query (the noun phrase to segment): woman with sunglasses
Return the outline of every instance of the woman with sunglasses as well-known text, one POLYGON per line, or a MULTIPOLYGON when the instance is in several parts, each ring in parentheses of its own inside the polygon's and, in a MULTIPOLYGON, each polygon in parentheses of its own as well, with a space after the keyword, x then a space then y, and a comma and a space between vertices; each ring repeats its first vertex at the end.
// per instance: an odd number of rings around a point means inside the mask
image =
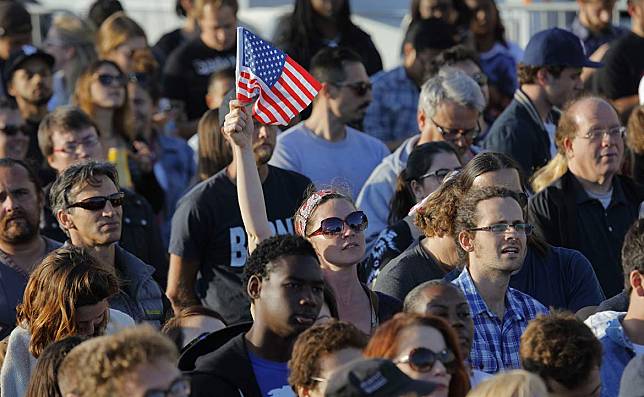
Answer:
POLYGON ((411 245, 421 234, 421 230, 413 224, 412 216, 408 215, 411 208, 428 195, 437 189, 446 175, 453 171, 461 168, 462 163, 458 155, 452 146, 445 142, 431 142, 415 147, 410 154, 405 168, 398 177, 395 192, 390 204, 390 213, 388 219, 389 226, 383 230, 372 244, 366 258, 359 266, 359 276, 367 285, 371 285, 382 268, 391 260, 396 257, 411 245))
POLYGON ((399 314, 379 327, 371 338, 363 353, 366 358, 385 358, 394 361, 402 372, 414 379, 436 383, 438 387, 429 397, 464 397, 470 388, 469 379, 463 360, 454 330, 442 319, 434 316, 426 316, 405 313, 399 314))
MULTIPOLYGON (((310 241, 316 251, 327 282, 335 294, 339 319, 350 322, 369 335, 380 322, 386 320, 402 308, 401 302, 386 295, 373 292, 358 280, 356 267, 365 254, 366 247, 364 231, 368 223, 366 215, 357 209, 350 197, 333 189, 311 191, 294 216, 294 232, 310 241)), ((272 235, 273 231, 267 219, 266 209, 261 184, 252 149, 253 124, 250 108, 244 108, 238 100, 230 101, 231 112, 227 114, 224 122, 223 131, 230 139, 234 155, 241 160, 237 164, 237 192, 242 217, 248 236, 248 249, 252 252, 258 243, 272 235)))
POLYGON ((116 63, 109 60, 98 60, 82 73, 76 85, 74 100, 75 104, 90 116, 97 125, 102 146, 108 151, 113 148, 119 151, 126 151, 128 160, 134 160, 127 162, 132 179, 133 186, 128 186, 127 178, 121 175, 122 185, 129 188, 133 188, 150 202, 155 212, 159 212, 164 205, 163 192, 153 172, 156 156, 149 146, 138 139, 141 132, 135 129, 132 109, 129 101, 126 87, 128 79, 116 63))

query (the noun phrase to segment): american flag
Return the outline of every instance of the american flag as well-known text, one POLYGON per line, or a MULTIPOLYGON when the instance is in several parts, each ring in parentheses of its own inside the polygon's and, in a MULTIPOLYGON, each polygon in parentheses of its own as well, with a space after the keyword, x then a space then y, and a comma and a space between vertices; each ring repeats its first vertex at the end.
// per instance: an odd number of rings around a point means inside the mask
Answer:
POLYGON ((251 102, 255 97, 259 97, 253 107, 253 115, 259 121, 265 124, 274 124, 285 125, 311 103, 321 87, 320 83, 313 78, 308 72, 294 61, 286 54, 244 28, 237 27, 237 99, 243 102, 251 102))

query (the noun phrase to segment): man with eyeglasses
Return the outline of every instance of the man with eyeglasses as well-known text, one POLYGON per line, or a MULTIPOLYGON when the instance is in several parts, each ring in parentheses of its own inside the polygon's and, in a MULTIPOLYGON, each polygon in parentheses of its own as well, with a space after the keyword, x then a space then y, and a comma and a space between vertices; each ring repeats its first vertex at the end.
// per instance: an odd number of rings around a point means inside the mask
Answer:
POLYGON ((0 158, 10 158, 20 160, 24 160, 27 154, 29 142, 29 137, 25 129, 25 125, 22 116, 19 111, 15 102, 12 98, 0 97, 0 158))
POLYGON ((518 66, 519 89, 515 92, 513 100, 494 122, 482 143, 483 148, 508 155, 521 165, 524 175, 529 178, 535 172, 547 163, 556 152, 554 141, 554 135, 559 114, 557 109, 562 107, 568 101, 581 92, 583 85, 581 78, 582 67, 597 68, 602 64, 588 60, 581 43, 573 33, 557 28, 553 28, 536 33, 528 42, 522 60, 518 66))
POLYGON ((553 169, 564 169, 553 174, 554 178, 543 181, 543 185, 551 182, 529 201, 529 217, 539 233, 551 245, 575 249, 584 254, 592 264, 605 296, 610 298, 622 291, 623 283, 620 253, 624 237, 630 225, 638 218, 640 204, 644 199, 644 187, 635 183, 632 179, 619 174, 624 154, 624 137, 625 131, 614 108, 602 98, 590 96, 578 99, 570 104, 563 113, 557 133, 556 140, 559 154, 545 167, 543 175, 547 178, 553 169))
POLYGON ((318 186, 327 186, 335 182, 348 183, 352 193, 352 198, 356 196, 374 168, 390 153, 387 147, 379 140, 347 125, 361 120, 372 99, 370 82, 366 70, 361 61, 360 56, 348 48, 337 47, 321 49, 311 60, 310 73, 323 85, 313 103, 311 116, 307 120, 296 125, 278 136, 274 154, 270 163, 275 166, 300 173, 308 177, 318 186))
MULTIPOLYGON (((50 168, 58 174, 73 164, 86 160, 105 161, 105 153, 99 137, 99 130, 90 117, 77 107, 61 106, 45 116, 40 125, 38 135, 40 149, 50 168)), ((120 246, 156 269, 153 277, 163 289, 167 281, 168 262, 158 225, 149 203, 140 194, 128 189, 122 189, 124 193, 122 232, 120 239, 120 246)), ((50 206, 46 204, 43 213, 40 229, 42 234, 58 241, 65 241, 67 236, 60 226, 50 206)), ((45 195, 49 194, 51 183, 44 187, 45 195)))
MULTIPOLYGON (((426 79, 429 66, 431 62, 440 52, 449 48, 456 44, 454 39, 455 33, 454 29, 447 20, 449 15, 438 12, 434 12, 412 23, 407 30, 403 43, 403 60, 402 65, 391 70, 378 73, 372 77, 373 89, 373 100, 367 109, 364 119, 364 126, 365 132, 385 142, 393 152, 403 141, 416 133, 418 129, 417 119, 418 103, 420 88, 426 79), (441 14, 442 19, 437 18, 435 14, 441 14)), ((451 1, 447 0, 446 4, 451 10, 451 1)))
POLYGON ((388 225, 387 220, 390 209, 389 204, 394 193, 397 179, 401 171, 406 168, 408 157, 414 148, 428 142, 439 141, 446 141, 452 145, 461 157, 464 163, 473 157, 478 149, 472 143, 480 131, 478 119, 486 104, 485 99, 479 85, 462 71, 451 68, 447 68, 424 83, 421 91, 417 115, 418 126, 420 133, 407 139, 397 150, 385 158, 372 172, 357 198, 357 206, 367 214, 370 223, 365 233, 368 239, 373 239, 388 225))
POLYGON ((16 325, 16 306, 22 299, 29 276, 37 264, 51 251, 61 246, 61 244, 41 235, 38 228, 39 218, 45 199, 35 172, 26 165, 23 161, 9 158, 0 158, 0 339, 6 337, 16 325))
POLYGON ((115 272, 123 282, 120 292, 109 300, 110 306, 129 315, 138 322, 146 321, 159 327, 163 318, 164 308, 161 289, 153 279, 154 268, 119 246, 118 242, 121 237, 122 223, 122 207, 125 195, 119 188, 117 172, 114 166, 108 163, 100 163, 90 160, 71 165, 60 173, 51 188, 49 196, 52 210, 61 227, 69 237, 67 244, 86 248, 101 264, 115 272))
MULTIPOLYGON (((37 133, 40 122, 48 112, 47 103, 53 94, 52 87, 52 72, 55 60, 52 56, 30 45, 24 45, 11 53, 4 66, 3 77, 7 87, 7 94, 14 97, 25 123, 25 129, 30 140, 26 158, 44 169, 43 157, 39 150, 37 133)), ((54 175, 39 170, 44 182, 49 182, 54 175)))
POLYGON ((528 323, 540 313, 547 313, 548 309, 532 297, 509 287, 510 276, 520 269, 525 258, 527 237, 532 232, 532 226, 526 222, 524 212, 518 195, 508 189, 496 187, 486 187, 468 192, 459 205, 455 223, 455 234, 459 255, 464 259, 465 267, 458 278, 452 282, 461 289, 470 306, 474 324, 474 334, 469 359, 472 369, 494 374, 507 369, 520 368, 519 352, 520 338, 528 323))

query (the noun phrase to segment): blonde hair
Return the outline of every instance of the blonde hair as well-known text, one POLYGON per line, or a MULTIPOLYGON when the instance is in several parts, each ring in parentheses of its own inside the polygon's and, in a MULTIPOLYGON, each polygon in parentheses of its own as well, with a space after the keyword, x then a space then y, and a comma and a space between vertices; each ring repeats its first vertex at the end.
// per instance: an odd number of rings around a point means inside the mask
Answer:
POLYGON ((635 108, 629 117, 627 125, 628 131, 626 138, 627 147, 633 152, 640 155, 644 154, 644 106, 640 106, 635 108))
POLYGON ((132 375, 140 366, 152 364, 162 361, 166 361, 174 365, 178 359, 178 351, 174 344, 166 337, 148 325, 140 325, 136 327, 126 329, 114 335, 94 338, 79 345, 71 351, 60 366, 58 376, 59 387, 63 395, 74 394, 80 397, 105 397, 121 395, 120 389, 126 378, 132 375))
POLYGON ((105 58, 109 53, 133 37, 141 37, 145 38, 147 43, 147 37, 144 31, 139 24, 129 17, 123 12, 118 12, 113 14, 102 23, 97 33, 96 44, 97 50, 101 58, 105 58))
POLYGON ((545 383, 536 375, 524 370, 514 370, 506 372, 502 372, 483 382, 469 392, 467 397, 495 397, 499 396, 510 397, 548 397, 548 392, 545 383))

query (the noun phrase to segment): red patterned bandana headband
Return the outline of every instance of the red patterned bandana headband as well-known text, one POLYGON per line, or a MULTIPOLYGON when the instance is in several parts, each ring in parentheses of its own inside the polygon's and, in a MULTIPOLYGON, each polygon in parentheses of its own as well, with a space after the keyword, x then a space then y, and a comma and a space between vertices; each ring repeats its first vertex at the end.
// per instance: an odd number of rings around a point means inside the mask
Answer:
POLYGON ((306 237, 306 226, 313 212, 320 203, 323 198, 332 194, 339 194, 331 189, 325 189, 317 191, 310 195, 307 199, 298 209, 294 217, 294 221, 295 233, 300 236, 306 237))

